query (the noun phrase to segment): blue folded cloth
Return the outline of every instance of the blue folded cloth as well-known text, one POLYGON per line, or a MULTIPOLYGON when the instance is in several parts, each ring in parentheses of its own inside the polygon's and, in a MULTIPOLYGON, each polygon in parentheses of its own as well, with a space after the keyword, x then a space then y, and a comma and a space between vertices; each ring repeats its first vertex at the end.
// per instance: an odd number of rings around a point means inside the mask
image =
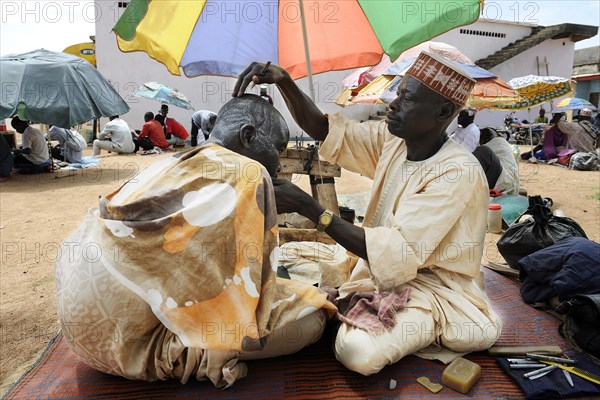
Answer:
POLYGON ((61 168, 61 169, 66 170, 76 170, 89 168, 96 167, 100 164, 100 159, 92 156, 88 156, 90 157, 83 157, 80 163, 70 163, 69 162, 67 166, 61 168))
MULTIPOLYGON (((571 373, 571 376, 575 387, 571 387, 562 371, 558 368, 543 377, 533 380, 523 378, 523 374, 535 370, 511 369, 506 358, 497 358, 497 361, 500 366, 522 390, 527 399, 548 399, 569 398, 583 396, 600 395, 600 385, 597 385, 592 382, 571 373)), ((600 366, 594 363, 587 353, 582 352, 569 357, 578 360, 576 366, 581 369, 595 374, 600 376, 600 366)))

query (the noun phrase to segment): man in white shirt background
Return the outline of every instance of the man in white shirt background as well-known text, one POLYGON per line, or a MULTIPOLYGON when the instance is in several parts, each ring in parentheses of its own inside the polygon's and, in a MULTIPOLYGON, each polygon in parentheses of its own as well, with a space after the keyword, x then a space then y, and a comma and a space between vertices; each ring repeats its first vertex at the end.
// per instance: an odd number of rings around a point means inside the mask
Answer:
POLYGON ((507 140, 499 136, 496 131, 490 128, 482 128, 480 131, 480 141, 481 145, 490 148, 498 158, 503 170, 494 188, 505 194, 512 195, 518 195, 520 186, 519 169, 514 153, 514 147, 509 144, 507 140))
POLYGON ((52 158, 62 161, 65 161, 71 163, 81 163, 83 159, 83 150, 87 147, 87 143, 81 134, 77 131, 59 127, 57 126, 50 126, 48 133, 51 140, 59 141, 59 144, 51 149, 52 158))
POLYGON ((458 118, 458 124, 460 125, 456 131, 451 136, 451 138, 464 147, 470 152, 473 152, 478 145, 479 147, 480 132, 479 127, 474 122, 474 118, 477 111, 475 108, 469 107, 460 111, 458 118))
POLYGON ((119 153, 133 153, 135 150, 135 144, 134 144, 130 128, 126 122, 118 116, 112 116, 109 123, 106 124, 102 132, 98 136, 99 139, 94 140, 93 145, 93 156, 100 155, 102 149, 119 153))
POLYGON ((14 157, 14 167, 24 173, 37 173, 46 171, 50 164, 48 145, 43 135, 39 129, 31 127, 27 121, 23 121, 18 117, 14 117, 11 122, 11 126, 18 132, 22 134, 22 148, 13 150, 14 157))

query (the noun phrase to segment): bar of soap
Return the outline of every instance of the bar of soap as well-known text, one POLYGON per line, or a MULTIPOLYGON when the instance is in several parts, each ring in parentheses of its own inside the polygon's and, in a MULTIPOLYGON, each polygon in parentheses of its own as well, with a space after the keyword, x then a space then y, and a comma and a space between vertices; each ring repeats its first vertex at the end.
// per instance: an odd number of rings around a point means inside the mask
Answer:
POLYGON ((437 393, 441 391, 443 388, 443 386, 437 383, 432 383, 428 377, 421 376, 416 381, 425 387, 430 391, 433 393, 437 393))
POLYGON ((468 392, 481 376, 481 368, 479 365, 461 357, 459 357, 447 366, 444 371, 442 377, 442 384, 460 393, 465 394, 468 392))

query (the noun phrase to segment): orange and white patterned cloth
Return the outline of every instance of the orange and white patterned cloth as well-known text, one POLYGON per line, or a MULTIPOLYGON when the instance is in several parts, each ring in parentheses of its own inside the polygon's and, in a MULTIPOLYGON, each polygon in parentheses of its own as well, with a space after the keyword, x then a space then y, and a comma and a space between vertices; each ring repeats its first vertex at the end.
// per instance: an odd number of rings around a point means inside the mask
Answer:
POLYGON ((214 350, 233 354, 224 358, 221 367, 241 353, 261 350, 267 337, 275 330, 322 309, 333 315, 336 310, 323 292, 312 286, 275 277, 278 264, 278 233, 275 200, 270 176, 260 164, 214 144, 210 144, 156 162, 115 192, 102 199, 98 210, 90 214, 80 228, 63 246, 56 265, 56 279, 59 314, 65 335, 76 353, 89 364, 103 371, 136 379, 154 380, 174 377, 185 381, 190 374, 203 375, 194 368, 203 368, 202 356, 190 363, 191 349, 214 350))

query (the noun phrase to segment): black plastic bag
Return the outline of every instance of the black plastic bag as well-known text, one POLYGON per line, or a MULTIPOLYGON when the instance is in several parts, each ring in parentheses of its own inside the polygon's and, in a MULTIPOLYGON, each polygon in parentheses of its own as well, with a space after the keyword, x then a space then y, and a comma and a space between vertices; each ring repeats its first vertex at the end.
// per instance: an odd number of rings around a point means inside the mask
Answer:
POLYGON ((567 301, 562 302, 557 308, 558 313, 566 314, 563 324, 559 328, 559 333, 573 344, 577 349, 577 347, 600 359, 600 324, 597 323, 600 318, 600 294, 595 295, 578 295, 567 301))
POLYGON ((522 258, 537 251, 553 244, 563 239, 571 237, 582 237, 587 238, 586 234, 579 224, 570 218, 554 216, 549 208, 545 206, 543 199, 539 196, 529 196, 529 206, 526 213, 531 214, 533 218, 511 226, 500 239, 497 243, 498 250, 511 268, 518 269, 518 261, 522 258))

